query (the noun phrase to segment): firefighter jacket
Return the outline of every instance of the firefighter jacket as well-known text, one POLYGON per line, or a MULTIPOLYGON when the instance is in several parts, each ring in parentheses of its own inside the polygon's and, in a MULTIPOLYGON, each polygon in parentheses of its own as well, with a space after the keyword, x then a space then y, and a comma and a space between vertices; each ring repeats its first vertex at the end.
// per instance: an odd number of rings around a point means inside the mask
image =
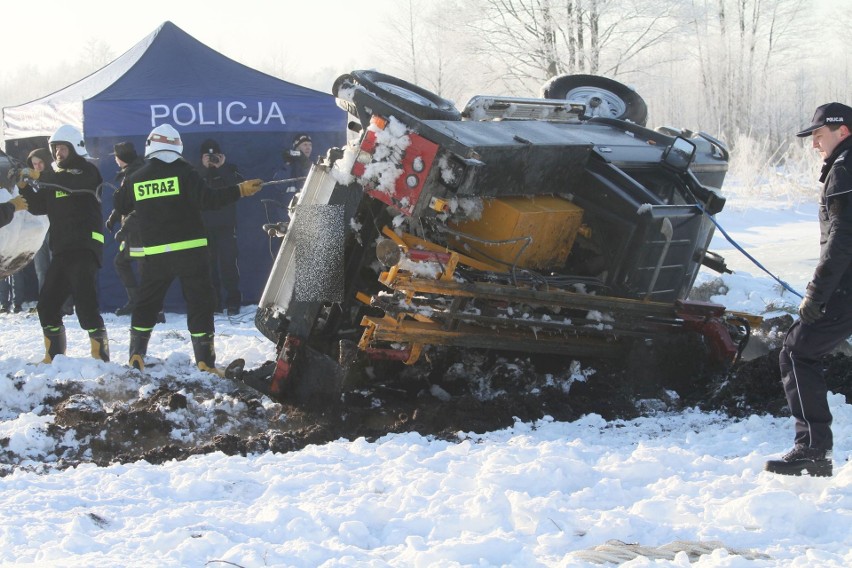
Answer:
POLYGON ((133 211, 123 218, 121 227, 117 232, 114 239, 120 243, 119 250, 121 251, 128 250, 128 256, 135 258, 139 258, 144 257, 144 245, 142 239, 140 227, 137 216, 136 211, 133 211))
POLYGON ((237 184, 212 191, 192 166, 181 158, 169 164, 153 157, 137 170, 127 175, 121 191, 117 192, 118 200, 115 207, 119 214, 126 215, 135 210, 138 219, 143 247, 145 256, 208 246, 202 216, 202 210, 214 209, 236 201, 241 197, 237 184))
POLYGON ((47 215, 50 226, 49 249, 54 256, 68 251, 86 249, 93 251, 100 267, 102 262, 104 237, 101 227, 103 222, 100 202, 96 193, 102 185, 102 178, 97 167, 78 155, 66 159, 62 168, 55 163, 42 172, 37 182, 22 189, 21 194, 27 199, 29 212, 34 215, 47 215))
POLYGON ((819 181, 825 182, 819 204, 820 242, 820 257, 812 280, 807 287, 806 295, 819 303, 826 303, 833 292, 839 288, 852 288, 852 150, 852 137, 848 137, 840 143, 829 158, 825 160, 819 181))

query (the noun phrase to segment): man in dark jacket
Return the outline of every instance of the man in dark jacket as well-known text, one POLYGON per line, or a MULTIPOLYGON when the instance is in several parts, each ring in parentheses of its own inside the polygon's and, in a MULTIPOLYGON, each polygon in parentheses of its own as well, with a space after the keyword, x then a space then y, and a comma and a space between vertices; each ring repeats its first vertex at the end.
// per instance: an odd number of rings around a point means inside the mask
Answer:
MULTIPOLYGON (((138 294, 138 281, 132 265, 134 261, 144 258, 137 220, 133 212, 122 218, 113 208, 106 222, 106 227, 111 233, 120 219, 121 227, 116 234, 116 240, 120 242, 119 251, 114 258, 113 263, 120 280, 126 289, 128 300, 124 306, 116 310, 116 315, 130 315, 138 294)), ((143 162, 130 142, 119 142, 114 147, 115 161, 119 168, 115 181, 117 186, 121 187, 125 177, 142 166, 143 162)), ((139 266, 141 273, 141 262, 139 266)))
POLYGON ((275 184, 274 198, 265 200, 264 204, 275 204, 274 210, 266 209, 267 220, 271 223, 284 222, 289 221, 289 208, 294 197, 302 188, 312 165, 311 157, 313 146, 311 137, 305 133, 295 135, 290 146, 282 152, 283 165, 273 173, 272 180, 287 183, 275 184))
POLYGON ((300 180, 293 182, 285 188, 285 191, 290 194, 287 200, 304 185, 304 180, 299 178, 306 177, 312 165, 311 157, 313 146, 311 137, 305 133, 300 133, 294 137, 290 148, 283 151, 282 155, 283 163, 283 167, 276 171, 273 176, 273 180, 282 180, 289 179, 300 180))
POLYGON ((87 153, 81 132, 72 126, 63 124, 48 140, 55 162, 40 174, 36 170, 25 169, 18 184, 29 205, 29 212, 35 215, 47 215, 50 223, 50 248, 52 256, 38 300, 37 310, 44 334, 46 350, 45 362, 51 362, 56 355, 65 354, 66 344, 65 328, 62 321, 62 305, 70 295, 76 304, 79 323, 89 334, 92 356, 105 361, 109 360, 108 338, 98 303, 97 273, 101 266, 104 237, 101 231, 102 222, 100 202, 97 193, 103 182, 97 167, 85 160, 87 153))
POLYGON ((832 456, 833 440, 831 428, 832 417, 827 400, 827 390, 821 358, 836 348, 852 334, 852 151, 852 108, 836 102, 818 106, 811 125, 796 135, 800 137, 813 136, 812 144, 824 160, 820 178, 824 185, 819 205, 820 241, 820 259, 798 310, 800 318, 788 331, 780 355, 782 381, 790 410, 795 419, 794 448, 780 459, 767 461, 766 470, 777 474, 800 475, 805 471, 814 476, 832 476, 832 456))
POLYGON ((180 156, 184 148, 179 134, 171 125, 165 124, 153 129, 147 140, 144 165, 125 178, 122 189, 117 194, 116 211, 120 216, 135 211, 139 221, 145 258, 145 268, 142 272, 138 299, 131 316, 129 364, 138 369, 143 369, 147 346, 168 289, 175 278, 179 279, 187 306, 187 325, 190 333, 197 366, 204 371, 222 374, 215 366, 214 331, 214 294, 210 280, 207 238, 201 211, 221 207, 242 197, 254 195, 261 189, 262 180, 251 180, 214 190, 210 189, 195 169, 180 156))
MULTIPOLYGON (((238 263, 238 250, 236 234, 237 218, 236 203, 229 203, 217 209, 204 211, 202 215, 207 234, 210 257, 211 279, 216 295, 217 311, 226 310, 228 315, 238 315, 241 306, 240 277, 238 263), (224 304, 222 300, 222 288, 224 288, 224 304)), ((207 139, 201 145, 201 161, 199 172, 212 191, 235 185, 243 180, 235 165, 226 162, 226 157, 215 139, 207 139)))

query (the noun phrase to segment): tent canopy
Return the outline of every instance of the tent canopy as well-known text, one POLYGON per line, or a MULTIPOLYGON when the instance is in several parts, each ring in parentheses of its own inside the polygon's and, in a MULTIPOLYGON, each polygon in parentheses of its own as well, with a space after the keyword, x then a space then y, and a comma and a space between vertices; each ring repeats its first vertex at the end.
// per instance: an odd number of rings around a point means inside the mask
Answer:
MULTIPOLYGON (((195 164, 200 161, 200 143, 210 136, 219 142, 227 161, 236 165, 245 178, 269 179, 282 164, 282 151, 289 150, 294 135, 304 132, 310 134, 314 142, 314 159, 331 147, 345 144, 346 114, 336 107, 333 96, 272 77, 232 60, 205 45, 168 21, 106 66, 83 79, 49 95, 21 105, 2 109, 7 153, 22 160, 32 147, 44 146, 47 138, 62 124, 70 124, 82 129, 89 154, 94 158, 107 185, 103 195, 104 218, 112 208, 112 192, 110 185, 118 171, 111 154, 115 142, 131 141, 141 156, 147 135, 156 126, 169 122, 180 132, 184 143, 184 158, 195 164)), ((277 202, 286 204, 290 197, 281 186, 268 186, 256 198, 242 200, 238 205, 238 240, 243 303, 256 303, 262 291, 277 242, 270 242, 260 225, 284 218, 284 211, 277 202)), ((100 275, 102 309, 114 309, 126 301, 124 290, 110 264, 118 245, 108 237, 104 256, 106 265, 100 275)), ((180 295, 173 291, 167 299, 167 309, 181 309, 180 295)))

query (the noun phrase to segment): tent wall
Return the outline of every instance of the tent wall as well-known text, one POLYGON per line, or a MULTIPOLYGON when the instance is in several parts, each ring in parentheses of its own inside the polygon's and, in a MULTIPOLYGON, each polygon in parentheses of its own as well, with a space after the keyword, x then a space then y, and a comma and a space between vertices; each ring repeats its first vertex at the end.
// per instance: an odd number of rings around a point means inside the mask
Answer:
MULTIPOLYGON (((33 148, 46 146, 46 137, 66 122, 82 129, 89 153, 96 162, 106 183, 103 195, 103 218, 112 210, 113 188, 117 167, 111 154, 115 142, 132 141, 140 154, 144 153, 144 140, 154 127, 168 122, 177 128, 184 142, 184 157, 194 165, 200 159, 199 145, 206 137, 216 138, 230 163, 236 164, 244 177, 268 180, 283 163, 281 156, 297 133, 306 132, 314 139, 314 159, 331 147, 345 144, 346 114, 336 106, 331 95, 286 82, 240 64, 211 49, 168 21, 110 64, 59 91, 25 104, 2 109, 7 152, 22 160, 33 148)), ((260 229, 265 222, 282 220, 282 209, 263 206, 266 199, 290 200, 281 186, 266 186, 257 196, 238 202, 238 243, 243 303, 258 302, 272 261, 271 252, 278 246, 260 229)), ((124 304, 127 298, 112 263, 118 247, 111 235, 107 235, 100 279, 102 310, 112 310, 124 304)), ((184 310, 180 292, 172 290, 166 301, 167 310, 184 310)))
MULTIPOLYGON (((263 224, 284 219, 286 205, 292 196, 283 185, 268 185, 254 196, 240 200, 237 205, 238 217, 237 238, 239 254, 240 284, 244 304, 253 304, 258 302, 281 239, 271 239, 262 229, 263 224), (273 200, 282 203, 282 208, 266 201, 273 200)), ((196 166, 200 164, 200 145, 205 138, 212 137, 219 142, 227 162, 235 164, 245 179, 259 178, 265 181, 271 180, 273 173, 283 165, 282 151, 289 148, 293 137, 297 132, 275 133, 231 133, 182 134, 185 159, 196 166)), ((131 141, 141 155, 144 151, 144 137, 97 138, 87 142, 89 152, 100 157, 97 162, 105 183, 102 207, 105 220, 112 208, 115 178, 118 169, 110 153, 115 143, 126 140, 131 141)), ((112 311, 125 304, 127 297, 112 263, 119 244, 107 233, 104 252, 104 265, 99 277, 102 311, 112 311)), ((344 145, 345 141, 343 118, 338 133, 310 133, 314 142, 313 160, 325 154, 328 148, 344 145)), ((179 288, 175 283, 166 298, 166 310, 182 312, 186 309, 179 288)))

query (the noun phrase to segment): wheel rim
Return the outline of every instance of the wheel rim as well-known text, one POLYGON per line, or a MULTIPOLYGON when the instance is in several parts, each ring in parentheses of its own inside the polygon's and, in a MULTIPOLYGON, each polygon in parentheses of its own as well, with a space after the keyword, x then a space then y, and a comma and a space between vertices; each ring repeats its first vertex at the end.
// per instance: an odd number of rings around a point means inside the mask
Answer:
POLYGON ((573 88, 566 94, 565 99, 571 101, 582 102, 586 104, 586 114, 590 116, 604 116, 614 118, 618 118, 624 115, 627 110, 627 105, 623 98, 608 90, 596 87, 584 87, 573 88), (590 103, 597 98, 600 102, 596 107, 590 103))

